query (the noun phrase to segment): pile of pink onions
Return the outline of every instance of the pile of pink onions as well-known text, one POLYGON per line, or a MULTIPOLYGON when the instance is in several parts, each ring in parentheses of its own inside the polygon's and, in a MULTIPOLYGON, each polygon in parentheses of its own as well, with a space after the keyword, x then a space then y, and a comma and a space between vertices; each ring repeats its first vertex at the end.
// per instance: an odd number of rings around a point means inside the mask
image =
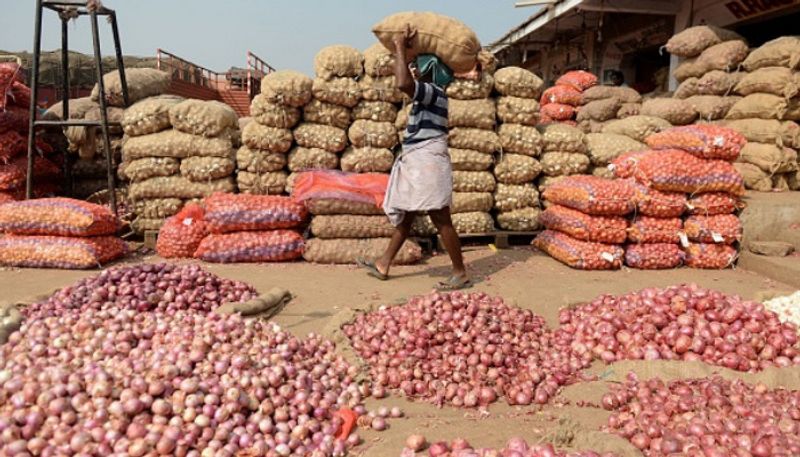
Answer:
POLYGON ((529 311, 506 305, 501 298, 494 298, 482 293, 464 294, 460 293, 444 294, 435 293, 413 298, 405 305, 386 308, 359 316, 342 328, 353 347, 369 366, 373 384, 373 395, 380 398, 386 389, 400 390, 409 397, 420 398, 438 405, 447 404, 455 406, 475 407, 492 403, 502 396, 512 405, 544 404, 555 395, 560 386, 577 380, 579 371, 591 362, 591 354, 578 355, 569 349, 570 341, 559 338, 547 329, 543 319, 529 311))
POLYGON ((572 349, 582 354, 587 353, 608 363, 627 359, 700 361, 742 371, 757 371, 770 366, 787 366, 800 363, 800 352, 797 330, 793 324, 782 323, 776 314, 766 310, 761 303, 744 301, 738 297, 727 295, 721 292, 703 289, 695 285, 681 285, 662 289, 650 288, 622 296, 603 295, 588 304, 561 311, 559 333, 573 341, 572 349))
POLYGON ((211 311, 223 303, 246 301, 259 295, 252 287, 244 283, 222 278, 208 272, 195 264, 179 265, 161 263, 159 264, 142 264, 107 269, 95 276, 84 279, 72 285, 60 289, 45 302, 33 304, 24 310, 25 315, 29 317, 57 316, 69 309, 105 309, 113 307, 142 311, 149 310, 162 310, 170 312, 182 309, 192 309, 200 311, 211 311))
MULTIPOLYGON (((556 450, 551 444, 537 444, 529 445, 524 439, 516 437, 510 439, 502 449, 480 448, 474 449, 465 439, 455 439, 451 443, 437 442, 430 445, 427 452, 429 457, 615 457, 613 453, 600 454, 592 451, 579 451, 569 452, 556 450)), ((399 457, 415 457, 415 451, 422 450, 415 445, 420 441, 425 442, 419 435, 413 435, 408 438, 406 447, 402 451, 399 457)))
POLYGON ((730 381, 717 376, 704 379, 678 380, 666 383, 659 379, 640 381, 631 373, 625 383, 614 387, 602 399, 604 409, 616 411, 608 419, 608 429, 627 439, 647 456, 653 457, 675 455, 714 457, 743 457, 800 456, 800 392, 781 389, 770 390, 763 384, 750 385, 741 381, 730 381))
POLYGON ((28 319, 0 350, 0 453, 10 456, 151 456, 232 457, 245 449, 253 455, 274 457, 292 455, 343 456, 349 443, 334 439, 341 422, 333 413, 343 406, 358 408, 365 396, 353 379, 356 370, 335 353, 333 343, 313 335, 301 341, 269 322, 188 310, 140 312, 132 309, 105 306, 101 309, 61 310, 58 316, 28 319))

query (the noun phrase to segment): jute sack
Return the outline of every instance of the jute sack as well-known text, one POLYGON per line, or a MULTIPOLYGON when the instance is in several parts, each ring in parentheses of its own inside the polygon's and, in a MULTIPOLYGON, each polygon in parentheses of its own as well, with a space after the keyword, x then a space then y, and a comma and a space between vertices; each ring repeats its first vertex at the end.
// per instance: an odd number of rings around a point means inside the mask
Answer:
POLYGON ((758 69, 751 73, 745 75, 734 88, 734 92, 740 95, 745 96, 755 93, 765 93, 783 97, 788 99, 793 97, 800 92, 800 77, 790 69, 785 67, 767 67, 758 69))
POLYGON ((784 174, 777 174, 772 177, 772 191, 786 191, 790 190, 788 179, 788 175, 784 174))
POLYGON ((132 202, 141 199, 164 198, 178 198, 183 199, 202 198, 210 195, 215 192, 232 192, 236 189, 232 178, 226 178, 201 182, 193 182, 181 176, 171 176, 167 177, 156 177, 144 181, 133 183, 129 186, 128 197, 132 202))
POLYGON ((251 149, 256 149, 264 151, 279 153, 285 153, 291 148, 293 135, 291 130, 264 126, 256 122, 247 125, 242 133, 242 142, 251 149))
POLYGON ((768 143, 788 147, 796 147, 800 146, 800 128, 794 122, 788 121, 782 122, 777 120, 755 119, 742 119, 740 120, 728 120, 723 122, 724 125, 744 135, 747 140, 751 142, 768 143))
POLYGON ((447 86, 446 91, 447 96, 451 99, 466 100, 484 99, 489 98, 494 87, 494 78, 489 74, 483 71, 479 80, 456 78, 452 83, 447 86))
POLYGON ((191 181, 198 182, 207 182, 211 180, 220 179, 225 177, 232 176, 236 167, 235 163, 231 158, 209 157, 189 157, 181 161, 180 166, 181 175, 191 181))
POLYGON ((485 171, 476 172, 470 171, 453 171, 453 192, 494 192, 496 185, 496 181, 492 173, 485 171))
POLYGON ((800 170, 795 172, 791 172, 787 174, 787 179, 788 185, 790 189, 795 191, 800 190, 800 170))
POLYGON ((499 61, 492 52, 482 49, 478 54, 478 59, 480 66, 481 71, 490 75, 494 75, 496 73, 499 61))
POLYGON ((543 152, 563 152, 586 153, 585 134, 577 128, 564 124, 539 125, 537 129, 540 133, 542 138, 543 152))
POLYGON ((394 122, 397 131, 403 131, 407 129, 408 118, 412 105, 408 104, 398 111, 397 116, 394 122))
MULTIPOLYGON (((306 261, 323 264, 355 264, 357 258, 378 258, 386 249, 391 240, 388 238, 352 239, 326 239, 314 238, 306 241, 303 257, 306 261)), ((403 245, 393 261, 394 265, 403 265, 412 264, 422 259, 422 251, 419 245, 409 239, 403 245)))
POLYGON ((494 174, 498 182, 506 184, 518 184, 531 183, 542 171, 542 165, 535 159, 525 155, 505 153, 501 155, 500 159, 494 167, 494 174))
POLYGON ((621 107, 617 113, 617 119, 624 119, 629 117, 636 116, 640 115, 641 109, 641 103, 623 103, 621 107))
POLYGON ((279 195, 284 193, 288 185, 288 181, 286 173, 282 171, 261 173, 255 173, 244 171, 239 171, 237 175, 237 184, 240 192, 249 194, 264 195, 279 195))
POLYGON ((498 211, 505 212, 528 207, 535 207, 539 205, 539 193, 534 185, 530 183, 519 185, 514 185, 498 183, 494 195, 494 206, 498 211))
POLYGON ((497 118, 504 123, 519 124, 531 126, 535 126, 538 122, 540 105, 536 99, 531 99, 507 96, 502 96, 497 98, 497 118))
POLYGON ((148 157, 137 159, 122 163, 119 168, 119 175, 124 178, 132 182, 142 181, 154 177, 176 175, 179 171, 179 161, 173 158, 165 157, 148 157))
POLYGON ((323 48, 315 55, 314 63, 316 76, 327 80, 336 77, 348 77, 353 78, 361 76, 364 70, 364 57, 359 50, 347 45, 331 45, 323 48))
POLYGON ((347 133, 342 129, 332 126, 303 122, 293 132, 294 138, 298 145, 309 148, 318 148, 326 150, 330 152, 339 152, 345 149, 347 145, 347 133))
POLYGON ((699 55, 705 50, 710 47, 723 42, 733 40, 745 40, 740 35, 732 31, 711 25, 702 25, 688 28, 670 38, 665 47, 669 53, 682 57, 694 57, 699 55))
POLYGON ((344 214, 367 215, 380 215, 384 214, 383 209, 373 204, 347 200, 329 199, 312 199, 305 202, 309 212, 313 215, 329 215, 344 214))
POLYGON ((330 80, 326 80, 321 78, 316 78, 313 83, 312 88, 313 97, 318 100, 350 108, 356 106, 361 99, 362 95, 362 90, 359 84, 355 79, 349 78, 335 78, 330 80))
POLYGON ((361 119, 377 122, 395 122, 398 115, 398 110, 392 103, 380 101, 374 101, 362 100, 352 109, 352 118, 356 120, 361 119))
POLYGON ((531 72, 522 68, 516 67, 506 67, 497 71, 494 75, 496 89, 501 95, 518 97, 538 99, 541 93, 544 83, 538 76, 531 72))
POLYGON ((146 157, 161 157, 184 158, 191 156, 218 157, 229 157, 232 152, 232 145, 229 139, 223 138, 208 138, 172 130, 166 130, 157 133, 127 138, 122 147, 123 160, 128 161, 146 157))
POLYGON ((448 104, 448 118, 449 128, 462 127, 483 129, 490 130, 494 129, 496 121, 496 107, 493 99, 465 100, 451 99, 448 104))
POLYGON ((290 106, 299 108, 310 102, 312 95, 313 80, 307 76, 299 72, 291 70, 279 70, 268 74, 262 79, 261 86, 261 93, 267 102, 290 106))
POLYGON ((714 70, 718 70, 730 72, 735 71, 748 55, 749 48, 745 41, 738 40, 731 40, 710 47, 703 51, 697 58, 695 64, 704 70, 703 74, 714 70))
POLYGON ((484 171, 489 169, 495 161, 492 154, 483 153, 483 152, 465 149, 449 148, 450 160, 454 171, 484 171))
POLYGON ((381 173, 390 172, 394 161, 394 155, 390 149, 384 148, 379 148, 365 147, 363 148, 348 148, 343 154, 341 158, 341 169, 346 172, 365 173, 372 173, 376 172, 381 173))
POLYGON ((603 130, 608 121, 602 122, 591 120, 585 120, 578 123, 577 127, 586 134, 593 133, 602 133, 603 130))
POLYGON ((766 173, 756 166, 748 163, 734 163, 733 165, 739 173, 743 176, 745 187, 748 189, 764 192, 768 192, 772 190, 772 180, 769 174, 766 173))
POLYGON ((164 95, 147 98, 136 103, 126 109, 121 120, 122 127, 126 135, 131 136, 138 136, 155 133, 167 129, 171 126, 170 122, 169 113, 170 108, 184 100, 180 97, 169 95, 164 95))
POLYGON ((358 148, 369 147, 390 149, 397 145, 398 141, 397 133, 394 125, 390 122, 377 122, 359 119, 352 123, 348 131, 348 138, 353 145, 358 148))
POLYGON ((724 119, 730 110, 741 98, 737 96, 730 96, 724 97, 709 95, 698 95, 687 98, 686 102, 690 104, 697 112, 700 119, 707 120, 715 120, 724 119))
POLYGON ((542 152, 543 139, 536 127, 517 124, 502 124, 498 129, 498 135, 503 152, 527 155, 530 156, 537 156, 542 152))
POLYGON ((756 93, 744 97, 731 107, 725 119, 735 120, 751 118, 768 119, 783 119, 788 107, 786 100, 782 97, 769 94, 756 93))
POLYGON ((406 12, 395 14, 387 17, 373 27, 372 31, 387 50, 394 51, 394 37, 405 32, 409 23, 416 32, 416 36, 411 45, 411 55, 428 54, 433 54, 441 58, 444 62, 453 72, 458 73, 468 72, 477 66, 477 55, 481 50, 480 42, 474 32, 462 22, 452 18, 429 12, 406 12))
POLYGON ((541 213, 541 209, 534 207, 526 207, 506 212, 501 212, 497 214, 497 223, 501 230, 518 231, 533 231, 542 227, 538 220, 541 213))
POLYGON ((768 42, 756 49, 752 51, 744 61, 743 66, 748 72, 752 72, 758 69, 766 67, 786 67, 793 70, 800 68, 800 37, 794 36, 784 36, 768 42))
POLYGON ((497 134, 491 130, 487 130, 467 128, 454 128, 449 131, 448 142, 451 147, 462 149, 470 149, 491 154, 501 149, 500 140, 497 134))
MULTIPOLYGON (((146 98, 163 94, 169 86, 171 79, 169 74, 156 69, 146 68, 128 68, 125 72, 129 101, 132 104, 146 98)), ((105 97, 108 104, 112 106, 125 107, 122 88, 119 72, 117 70, 104 74, 103 78, 105 97)), ((99 87, 96 83, 91 94, 91 99, 96 102, 99 100, 99 87)))
POLYGON ((771 175, 793 171, 796 171, 798 167, 797 160, 797 151, 784 147, 779 147, 773 144, 768 144, 752 142, 748 142, 742 149, 739 157, 739 161, 757 166, 763 171, 771 175))
POLYGON ((560 181, 567 176, 542 176, 537 182, 537 188, 540 193, 542 192, 550 186, 560 181))
POLYGON ((645 144, 623 135, 610 133, 591 133, 586 135, 585 140, 591 162, 596 165, 607 165, 614 159, 623 153, 648 149, 645 144))
POLYGON ((603 133, 613 133, 627 136, 639 142, 644 142, 645 138, 651 134, 660 132, 671 127, 670 123, 664 119, 651 116, 638 115, 629 117, 622 119, 609 122, 604 128, 603 133))
POLYGON ((634 89, 629 87, 620 87, 616 86, 596 85, 582 92, 581 99, 581 104, 585 105, 591 102, 605 99, 616 98, 622 103, 641 103, 642 99, 641 95, 634 89))
POLYGON ((175 198, 158 198, 156 199, 151 199, 139 200, 133 203, 133 211, 137 216, 148 219, 163 219, 176 214, 183 208, 183 200, 175 198))
POLYGON ((451 213, 455 214, 469 212, 488 212, 492 209, 494 202, 492 194, 487 192, 454 192, 451 208, 451 213))
POLYGON ((187 133, 209 137, 215 137, 220 135, 228 129, 238 129, 238 117, 235 111, 229 106, 221 102, 187 99, 171 107, 169 111, 170 121, 173 127, 177 130, 187 133))
POLYGON ((394 68, 395 62, 394 55, 384 46, 380 43, 375 43, 364 51, 364 70, 367 75, 374 77, 394 75, 394 68))
POLYGON ((148 231, 159 231, 166 221, 166 218, 156 218, 152 219, 143 217, 137 217, 131 224, 131 228, 135 234, 142 234, 148 231))
POLYGON ((544 173, 549 176, 564 176, 584 173, 589 169, 590 159, 585 155, 580 153, 560 152, 544 152, 541 157, 540 162, 544 173))
POLYGON ((675 91, 673 95, 674 98, 682 99, 686 99, 693 96, 698 95, 699 92, 698 87, 700 79, 696 77, 690 77, 681 82, 675 91))
POLYGON ((290 152, 288 156, 288 169, 292 172, 297 172, 318 169, 336 169, 339 164, 339 158, 335 153, 329 152, 322 149, 314 148, 295 147, 290 152))
POLYGON ((303 108, 303 118, 305 122, 329 125, 342 129, 346 129, 350 126, 351 120, 351 112, 349 108, 343 106, 325 102, 317 99, 314 99, 303 108))
POLYGON ((579 122, 586 120, 592 120, 602 122, 610 120, 615 118, 617 113, 621 107, 621 101, 616 98, 607 98, 599 100, 592 101, 580 107, 577 114, 576 119, 579 122))
POLYGON ((371 101, 383 101, 393 103, 400 103, 404 101, 406 97, 396 86, 395 77, 392 74, 391 76, 377 77, 366 76, 359 81, 359 88, 363 99, 371 101))
POLYGON ((380 238, 393 236, 394 228, 386 216, 382 215, 371 216, 367 215, 321 215, 313 217, 310 226, 311 233, 316 237, 325 239, 346 238, 380 238))
POLYGON ((703 75, 699 80, 697 84, 697 95, 717 95, 721 96, 730 95, 736 86, 747 73, 739 72, 730 73, 718 70, 714 70, 703 75))
POLYGON ((645 116, 651 116, 663 119, 673 125, 685 125, 690 124, 697 119, 698 114, 692 105, 683 100, 671 98, 654 98, 643 101, 641 110, 641 114, 645 116))
MULTIPOLYGON (((254 121, 269 127, 284 129, 291 129, 300 121, 301 115, 300 109, 293 107, 271 102, 267 100, 266 96, 259 94, 254 97, 250 107, 250 113, 254 121)), ((244 130, 244 126, 239 127, 244 130)))
POLYGON ((789 99, 787 103, 787 110, 783 117, 785 120, 794 121, 800 121, 800 98, 794 97, 796 98, 789 99))
POLYGON ((697 58, 691 58, 683 61, 679 64, 673 72, 673 75, 677 81, 682 82, 689 78, 694 77, 698 78, 704 75, 707 70, 697 63, 697 58))
POLYGON ((238 149, 236 156, 238 170, 256 173, 270 172, 282 170, 287 165, 287 158, 285 153, 274 153, 266 151, 262 151, 257 149, 251 149, 245 145, 238 149))
POLYGON ((452 219, 453 225, 457 233, 462 234, 475 234, 492 232, 495 229, 493 217, 487 212, 467 212, 465 213, 452 214, 452 219))
POLYGON ((595 167, 590 167, 589 172, 594 176, 600 177, 606 179, 614 179, 615 177, 614 172, 610 170, 607 166, 593 166, 595 167))

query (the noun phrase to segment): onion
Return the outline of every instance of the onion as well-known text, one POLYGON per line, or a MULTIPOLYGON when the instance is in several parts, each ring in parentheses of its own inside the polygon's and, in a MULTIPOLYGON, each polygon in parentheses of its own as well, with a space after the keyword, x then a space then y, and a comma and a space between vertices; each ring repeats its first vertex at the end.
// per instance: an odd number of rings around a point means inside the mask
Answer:
POLYGON ((423 435, 411 435, 406 439, 405 446, 415 452, 418 452, 424 449, 427 443, 423 435))
POLYGON ((430 445, 428 449, 428 455, 431 457, 439 457, 444 456, 450 451, 446 442, 437 442, 430 445))

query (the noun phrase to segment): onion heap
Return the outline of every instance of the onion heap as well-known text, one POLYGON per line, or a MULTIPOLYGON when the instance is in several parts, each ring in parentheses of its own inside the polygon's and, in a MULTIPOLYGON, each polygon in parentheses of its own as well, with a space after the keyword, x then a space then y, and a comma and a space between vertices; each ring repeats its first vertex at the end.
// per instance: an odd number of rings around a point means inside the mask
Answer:
POLYGON ((143 264, 106 269, 98 275, 81 280, 54 293, 47 301, 33 304, 23 310, 26 318, 37 318, 61 315, 68 310, 99 310, 118 308, 145 311, 155 310, 173 312, 183 309, 192 309, 203 312, 211 311, 226 302, 242 302, 257 297, 257 292, 250 286, 242 282, 221 278, 194 264, 183 265, 161 264, 143 264))
MULTIPOLYGON (((243 320, 240 316, 172 309, 141 312, 132 307, 112 305, 99 308, 66 309, 45 317, 28 319, 0 350, 0 447, 8 456, 148 456, 232 457, 241 451, 258 456, 343 456, 349 444, 334 437, 342 421, 333 412, 342 407, 356 407, 363 398, 352 378, 356 371, 334 352, 334 344, 313 334, 302 341, 264 320, 243 320)), ((113 271, 101 277, 117 276, 113 271)))
POLYGON ((501 298, 494 298, 482 293, 463 294, 459 293, 444 294, 434 293, 412 298, 406 305, 383 308, 360 316, 342 328, 353 347, 370 368, 373 384, 372 395, 380 399, 386 389, 400 390, 409 397, 422 399, 439 406, 446 403, 458 407, 473 407, 489 405, 503 395, 510 405, 544 404, 555 395, 559 387, 577 380, 579 370, 588 366, 592 357, 587 351, 582 357, 570 350, 570 341, 560 338, 546 328, 544 320, 530 311, 506 305, 501 298))
POLYGON ((588 304, 560 311, 560 339, 572 340, 572 349, 580 354, 589 354, 608 363, 620 360, 672 360, 699 361, 741 371, 758 371, 771 366, 787 366, 800 364, 797 328, 793 323, 782 323, 776 314, 766 310, 762 303, 743 301, 739 296, 730 296, 718 291, 703 289, 696 285, 680 285, 662 289, 650 288, 622 296, 603 295, 588 304))
MULTIPOLYGON (((429 457, 615 457, 614 453, 606 453, 602 454, 591 451, 582 451, 568 452, 556 450, 552 444, 537 444, 529 445, 525 439, 515 437, 508 440, 504 448, 500 449, 482 448, 474 448, 464 439, 455 439, 451 443, 443 442, 437 442, 430 445, 427 453, 429 457)), ((401 451, 400 457, 415 457, 415 453, 424 448, 427 444, 421 435, 410 435, 406 442, 406 447, 401 451)))
POLYGON ((750 457, 789 456, 800 455, 800 392, 781 389, 770 390, 763 384, 750 385, 739 380, 728 380, 718 377, 665 382, 659 379, 640 381, 632 372, 625 383, 615 386, 602 399, 604 409, 615 411, 608 419, 608 429, 627 439, 648 457, 678 455, 712 457, 750 457))

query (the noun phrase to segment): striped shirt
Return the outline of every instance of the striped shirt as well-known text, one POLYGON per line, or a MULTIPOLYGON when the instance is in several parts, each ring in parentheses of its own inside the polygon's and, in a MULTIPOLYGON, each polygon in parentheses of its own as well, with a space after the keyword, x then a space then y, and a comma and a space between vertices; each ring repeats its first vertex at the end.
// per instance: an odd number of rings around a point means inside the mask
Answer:
POLYGON ((448 99, 443 89, 431 83, 416 81, 412 107, 409 114, 408 123, 405 135, 404 144, 412 144, 448 135, 448 99))

